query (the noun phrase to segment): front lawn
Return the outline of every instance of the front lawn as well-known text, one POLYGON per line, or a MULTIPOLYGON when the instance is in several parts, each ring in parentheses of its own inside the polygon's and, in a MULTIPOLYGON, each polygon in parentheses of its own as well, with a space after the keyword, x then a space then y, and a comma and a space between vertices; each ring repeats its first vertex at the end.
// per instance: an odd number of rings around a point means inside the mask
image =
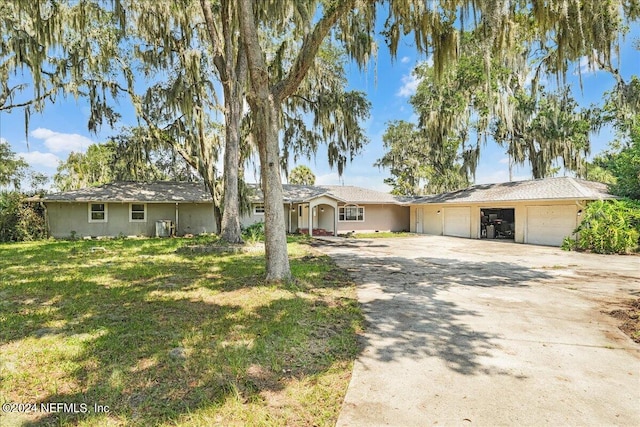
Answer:
POLYGON ((150 239, 98 241, 53 241, 0 245, 0 403, 4 404, 0 424, 5 425, 196 425, 334 425, 351 375, 352 362, 359 351, 357 336, 363 326, 353 284, 327 257, 316 255, 304 244, 293 242, 288 245, 295 282, 276 286, 264 284, 264 255, 261 251, 237 254, 175 252, 178 248, 203 241, 183 239, 150 239), (25 408, 14 404, 35 404, 25 408))

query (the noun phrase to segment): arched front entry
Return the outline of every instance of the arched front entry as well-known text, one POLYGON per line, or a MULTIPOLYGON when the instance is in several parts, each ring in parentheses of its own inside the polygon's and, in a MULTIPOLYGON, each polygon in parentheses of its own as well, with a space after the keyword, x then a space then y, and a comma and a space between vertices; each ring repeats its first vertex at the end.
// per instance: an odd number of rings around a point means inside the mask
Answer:
POLYGON ((327 197, 323 197, 316 200, 312 200, 307 204, 300 204, 298 220, 298 228, 301 233, 308 233, 312 236, 338 236, 338 202, 327 197))

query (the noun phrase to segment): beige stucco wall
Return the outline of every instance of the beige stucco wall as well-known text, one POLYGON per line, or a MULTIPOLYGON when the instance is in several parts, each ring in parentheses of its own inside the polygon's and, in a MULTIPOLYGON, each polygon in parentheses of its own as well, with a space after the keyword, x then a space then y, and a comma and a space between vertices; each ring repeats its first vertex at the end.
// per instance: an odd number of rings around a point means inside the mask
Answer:
POLYGON ((410 232, 415 233, 434 235, 443 235, 443 217, 442 215, 443 205, 412 205, 410 208, 410 232))
MULTIPOLYGON (((133 222, 129 221, 130 203, 106 203, 107 215, 107 222, 89 222, 89 203, 62 203, 48 202, 47 207, 47 215, 50 233, 55 238, 66 238, 71 236, 71 232, 75 231, 76 237, 127 236, 155 236, 155 223, 159 220, 170 220, 176 223, 176 205, 172 203, 147 203, 146 222, 133 222)), ((212 204, 179 204, 178 215, 178 228, 177 233, 181 235, 187 233, 197 234, 215 232, 216 230, 212 204)))
MULTIPOLYGON (((380 204, 363 204, 364 210, 364 222, 338 221, 338 232, 361 231, 405 231, 409 230, 410 224, 410 210, 408 206, 380 204)), ((341 207, 346 204, 340 204, 341 207)))
POLYGON ((335 217, 335 208, 332 206, 322 204, 317 207, 318 211, 318 219, 317 223, 318 228, 323 229, 329 231, 334 231, 335 217))

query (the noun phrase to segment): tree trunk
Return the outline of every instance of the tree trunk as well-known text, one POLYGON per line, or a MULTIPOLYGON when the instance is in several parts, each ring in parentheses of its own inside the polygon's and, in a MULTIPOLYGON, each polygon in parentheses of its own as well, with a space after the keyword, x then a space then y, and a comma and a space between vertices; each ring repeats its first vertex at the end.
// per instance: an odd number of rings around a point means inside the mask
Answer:
POLYGON ((242 97, 236 93, 232 93, 240 90, 238 81, 225 86, 225 100, 226 108, 225 121, 226 127, 225 144, 224 167, 224 206, 221 227, 221 238, 230 243, 242 243, 242 239, 239 216, 239 206, 238 183, 240 126, 241 110, 241 103, 242 97))
POLYGON ((241 0, 239 9, 239 13, 242 42, 246 56, 249 74, 251 80, 247 98, 250 105, 253 117, 253 133, 259 150, 261 173, 261 180, 265 209, 265 240, 266 262, 266 281, 271 282, 285 281, 291 279, 287 248, 283 196, 280 172, 279 143, 279 113, 281 98, 275 97, 270 89, 268 67, 264 59, 260 45, 254 20, 252 0, 241 0))
POLYGON ((278 108, 273 101, 273 97, 269 97, 269 102, 260 104, 258 108, 253 110, 257 131, 261 169, 261 184, 264 197, 265 217, 266 280, 269 282, 290 280, 291 275, 287 249, 285 218, 284 214, 283 193, 280 170, 278 128, 278 108))
POLYGON ((232 23, 234 14, 232 6, 235 1, 227 0, 220 2, 219 16, 222 33, 218 30, 210 3, 206 0, 201 0, 201 6, 214 51, 213 61, 219 73, 224 93, 225 115, 225 148, 223 186, 224 198, 224 205, 220 231, 222 240, 232 243, 242 243, 240 223, 238 182, 239 167, 240 126, 247 72, 247 56, 239 49, 232 23))

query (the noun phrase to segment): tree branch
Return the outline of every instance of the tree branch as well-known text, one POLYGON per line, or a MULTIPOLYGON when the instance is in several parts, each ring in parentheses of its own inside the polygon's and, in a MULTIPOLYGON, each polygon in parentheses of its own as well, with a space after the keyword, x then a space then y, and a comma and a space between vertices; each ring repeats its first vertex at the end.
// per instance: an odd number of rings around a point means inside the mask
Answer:
POLYGON ((324 39, 329 32, 340 18, 354 7, 355 0, 345 0, 340 2, 326 13, 315 26, 312 32, 305 37, 301 48, 288 74, 279 82, 273 87, 271 91, 276 100, 282 100, 293 94, 297 89, 301 82, 305 77, 324 39))
POLYGON ((0 98, 0 111, 7 111, 16 108, 20 108, 29 106, 43 101, 52 96, 55 92, 61 88, 57 87, 49 90, 42 95, 36 98, 21 103, 15 104, 12 103, 7 105, 4 103, 9 99, 10 95, 16 88, 11 88, 8 96, 0 98))
MULTIPOLYGON (((213 56, 213 61, 220 74, 220 77, 223 82, 227 81, 230 77, 226 67, 226 59, 223 51, 221 47, 221 38, 217 29, 213 14, 209 0, 200 0, 200 2, 207 30, 212 46, 214 55, 213 56)), ((223 10, 225 7, 223 3, 223 10)))

